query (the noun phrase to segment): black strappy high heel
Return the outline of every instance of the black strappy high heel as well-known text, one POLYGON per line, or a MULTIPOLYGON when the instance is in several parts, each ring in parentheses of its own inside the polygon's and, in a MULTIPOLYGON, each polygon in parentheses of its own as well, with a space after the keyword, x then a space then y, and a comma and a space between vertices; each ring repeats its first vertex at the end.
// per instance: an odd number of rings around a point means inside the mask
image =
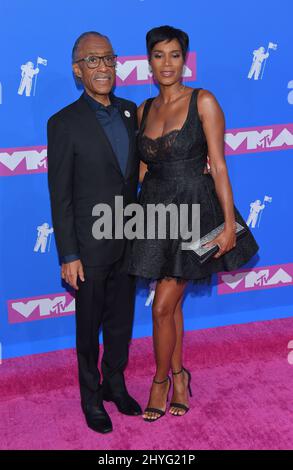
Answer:
MULTIPOLYGON (((153 412, 159 414, 157 415, 160 415, 155 418, 146 418, 148 417, 142 418, 147 422, 152 422, 156 421, 165 415, 166 411, 167 410, 164 411, 160 409, 151 407, 147 407, 144 411, 144 413, 147 412, 153 412)), ((153 382, 157 384, 162 384, 167 382, 168 380, 169 382, 169 386, 167 396, 167 403, 169 400, 169 393, 171 386, 171 380, 169 376, 168 376, 162 381, 155 381, 157 380, 153 379, 153 382)))
MULTIPOLYGON (((182 414, 179 414, 169 413, 173 416, 183 416, 189 411, 189 407, 181 403, 171 402, 170 404, 170 408, 173 407, 180 408, 178 409, 182 409, 186 412, 182 414)), ((187 385, 190 397, 192 397, 191 382, 191 374, 188 370, 183 367, 182 368, 180 371, 176 372, 172 372, 172 375, 177 375, 183 372, 184 370, 188 376, 188 385, 187 385)))

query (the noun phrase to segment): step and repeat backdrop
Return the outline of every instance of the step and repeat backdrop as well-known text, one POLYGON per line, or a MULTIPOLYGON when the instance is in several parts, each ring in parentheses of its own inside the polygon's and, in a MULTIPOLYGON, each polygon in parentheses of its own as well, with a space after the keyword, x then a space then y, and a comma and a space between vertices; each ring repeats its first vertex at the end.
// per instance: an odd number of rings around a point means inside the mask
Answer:
MULTIPOLYGON (((293 312, 293 254, 292 239, 293 221, 292 212, 293 190, 293 59, 292 0, 276 2, 247 0, 236 9, 234 1, 160 0, 60 0, 1 0, 0 57, 0 279, 1 300, 0 307, 0 341, 2 358, 8 358, 75 346, 75 299, 61 282, 50 209, 47 182, 46 124, 49 117, 61 108, 78 98, 82 91, 76 87, 71 68, 71 51, 74 41, 84 31, 95 30, 109 36, 119 57, 115 94, 139 103, 158 92, 150 76, 145 47, 145 34, 152 27, 168 24, 185 30, 190 35, 190 50, 184 73, 184 80, 189 86, 207 88, 216 96, 225 114, 226 121, 225 152, 236 205, 249 225, 260 247, 258 255, 237 272, 214 274, 212 286, 188 288, 184 304, 185 327, 189 330, 291 316, 293 312)), ((137 287, 134 337, 149 336, 152 330, 151 321, 152 286, 140 280, 137 287)))

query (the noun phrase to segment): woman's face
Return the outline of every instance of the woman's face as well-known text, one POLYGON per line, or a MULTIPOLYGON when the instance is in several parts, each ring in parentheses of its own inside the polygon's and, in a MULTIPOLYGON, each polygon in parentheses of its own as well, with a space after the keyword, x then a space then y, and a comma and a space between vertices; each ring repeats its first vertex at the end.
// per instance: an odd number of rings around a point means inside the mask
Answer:
POLYGON ((184 61, 181 47, 179 41, 176 39, 172 39, 174 40, 168 42, 164 41, 156 43, 152 50, 150 58, 150 63, 155 80, 160 84, 166 86, 171 85, 181 80, 182 75, 183 71, 184 61))

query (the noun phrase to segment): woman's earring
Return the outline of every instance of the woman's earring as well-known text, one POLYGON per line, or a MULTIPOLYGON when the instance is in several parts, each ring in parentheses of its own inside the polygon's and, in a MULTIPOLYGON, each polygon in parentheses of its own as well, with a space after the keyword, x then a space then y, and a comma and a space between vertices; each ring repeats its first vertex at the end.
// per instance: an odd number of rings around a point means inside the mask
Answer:
POLYGON ((152 70, 151 66, 149 64, 149 88, 150 98, 152 95, 152 83, 153 79, 152 70))

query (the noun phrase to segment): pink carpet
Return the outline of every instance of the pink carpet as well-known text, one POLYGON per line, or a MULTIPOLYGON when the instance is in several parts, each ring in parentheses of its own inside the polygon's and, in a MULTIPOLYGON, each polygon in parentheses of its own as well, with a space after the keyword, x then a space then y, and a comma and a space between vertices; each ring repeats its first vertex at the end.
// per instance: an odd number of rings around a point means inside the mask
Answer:
MULTIPOLYGON (((77 382, 75 350, 68 350, 7 360, 0 367, 1 378, 0 387, 0 449, 126 449, 176 450, 185 449, 293 449, 293 406, 292 402, 293 380, 293 366, 288 361, 288 343, 293 337, 293 318, 283 319, 188 332, 185 336, 185 364, 192 372, 193 396, 189 413, 183 419, 167 415, 155 423, 145 423, 141 417, 129 417, 121 415, 112 403, 104 404, 112 417, 114 431, 104 436, 87 429, 81 412, 77 382)), ((132 341, 128 370, 126 376, 129 390, 142 406, 146 405, 151 379, 154 372, 154 365, 150 337, 132 341)))

